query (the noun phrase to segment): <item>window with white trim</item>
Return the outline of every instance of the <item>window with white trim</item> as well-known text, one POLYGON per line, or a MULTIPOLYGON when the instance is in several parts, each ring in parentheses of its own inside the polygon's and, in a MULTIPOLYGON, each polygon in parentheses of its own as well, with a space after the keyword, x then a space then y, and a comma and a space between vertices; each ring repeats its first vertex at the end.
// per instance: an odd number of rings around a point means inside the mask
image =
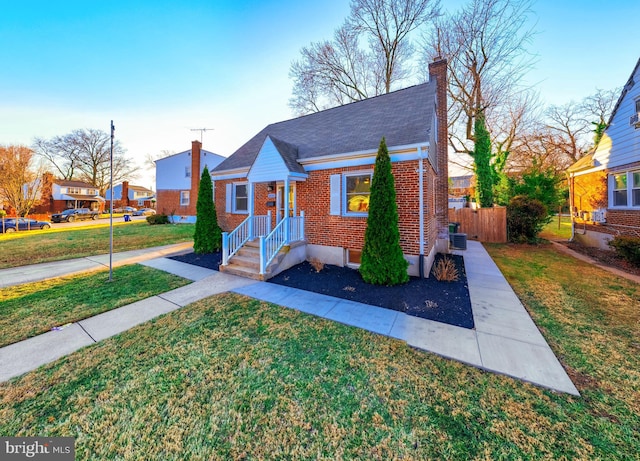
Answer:
POLYGON ((343 176, 343 205, 344 215, 366 216, 368 213, 372 179, 372 171, 363 172, 345 173, 343 176))
POLYGON ((640 207, 640 171, 632 171, 614 174, 610 175, 610 207, 640 207))
POLYGON ((627 206, 627 174, 625 173, 613 175, 613 206, 627 206))
POLYGON ((248 213, 248 183, 233 183, 233 213, 248 213))
POLYGON ((190 178, 191 176, 191 166, 185 166, 185 178, 190 178))
POLYGON ((190 191, 180 191, 180 206, 188 206, 190 201, 190 191))
POLYGON ((70 194, 81 194, 81 189, 77 187, 68 187, 67 189, 67 193, 70 194))
POLYGON ((632 198, 631 202, 633 207, 640 207, 640 171, 637 171, 630 173, 632 177, 631 192, 632 198))

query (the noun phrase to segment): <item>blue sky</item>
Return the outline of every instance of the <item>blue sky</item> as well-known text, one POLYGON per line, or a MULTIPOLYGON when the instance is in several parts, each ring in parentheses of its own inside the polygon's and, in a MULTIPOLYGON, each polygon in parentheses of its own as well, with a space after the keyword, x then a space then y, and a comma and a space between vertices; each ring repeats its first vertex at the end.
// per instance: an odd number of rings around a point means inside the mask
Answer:
MULTIPOLYGON (((349 0, 324 0, 320 1, 276 0, 195 0, 26 1, 0 0, 0 144, 31 144, 34 137, 52 137, 79 128, 109 129, 109 121, 113 118, 117 137, 133 159, 142 164, 146 154, 156 154, 163 150, 179 152, 190 148, 190 141, 201 136, 193 128, 214 128, 203 135, 204 148, 228 156, 267 124, 293 117, 287 103, 293 86, 288 76, 291 61, 298 58, 300 49, 311 42, 329 38, 348 14, 349 0)), ((526 79, 535 85, 545 103, 561 104, 592 94, 597 88, 608 89, 624 85, 640 55, 637 20, 640 16, 640 4, 637 0, 585 1, 539 0, 535 5, 531 23, 538 32, 529 49, 537 56, 537 63, 526 79)), ((140 185, 152 186, 149 173, 141 170, 140 185)), ((455 9, 462 1, 443 1, 444 8, 455 9)))

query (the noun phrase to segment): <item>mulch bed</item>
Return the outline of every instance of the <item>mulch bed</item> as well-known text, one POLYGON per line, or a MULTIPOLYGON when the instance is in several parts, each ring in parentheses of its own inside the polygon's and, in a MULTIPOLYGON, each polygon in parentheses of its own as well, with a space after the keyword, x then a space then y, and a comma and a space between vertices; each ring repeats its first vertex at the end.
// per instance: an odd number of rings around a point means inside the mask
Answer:
MULTIPOLYGON (((447 255, 454 260, 459 276, 458 281, 450 282, 438 282, 433 275, 428 278, 411 277, 407 284, 392 287, 372 285, 364 282, 358 271, 351 268, 326 265, 318 273, 308 262, 304 262, 289 269, 268 280, 268 282, 318 293, 339 298, 382 307, 406 313, 410 315, 470 329, 474 328, 473 318, 463 258, 457 255, 447 255)), ((218 270, 221 260, 221 253, 201 255, 189 253, 172 257, 171 259, 211 269, 218 270)), ((444 256, 437 255, 436 262, 444 256)))
POLYGON ((168 258, 178 261, 218 271, 221 263, 222 257, 221 252, 219 252, 208 254, 196 254, 192 252, 186 254, 171 256, 168 258))
POLYGON ((631 274, 640 276, 640 267, 635 266, 617 255, 614 251, 585 246, 579 243, 573 242, 560 241, 560 243, 575 251, 591 258, 606 266, 612 267, 629 273, 631 274))

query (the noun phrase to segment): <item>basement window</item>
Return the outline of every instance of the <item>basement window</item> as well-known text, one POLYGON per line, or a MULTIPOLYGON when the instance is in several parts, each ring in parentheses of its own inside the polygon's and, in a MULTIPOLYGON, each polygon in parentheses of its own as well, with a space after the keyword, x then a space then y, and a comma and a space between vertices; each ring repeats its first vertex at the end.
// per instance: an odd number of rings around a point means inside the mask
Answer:
POLYGON ((350 266, 360 266, 361 262, 361 258, 362 252, 361 250, 349 249, 347 249, 347 265, 350 266))

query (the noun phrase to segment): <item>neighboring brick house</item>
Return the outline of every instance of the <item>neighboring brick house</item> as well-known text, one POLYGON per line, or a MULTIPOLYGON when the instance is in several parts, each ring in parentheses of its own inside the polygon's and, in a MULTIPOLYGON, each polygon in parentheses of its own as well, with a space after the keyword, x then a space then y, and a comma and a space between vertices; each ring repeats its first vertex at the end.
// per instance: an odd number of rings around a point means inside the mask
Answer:
POLYGON ((609 249, 607 242, 617 235, 624 235, 640 237, 640 59, 635 67, 618 100, 602 138, 594 151, 581 159, 567 170, 570 188, 570 201, 573 213, 573 231, 575 239, 587 245, 605 249, 609 249))
POLYGON ((42 178, 42 188, 40 192, 40 203, 32 208, 32 213, 48 214, 57 213, 69 208, 87 208, 103 212, 105 202, 104 198, 99 195, 99 189, 91 184, 82 181, 68 180, 61 180, 55 179, 51 173, 45 173, 42 178))
MULTIPOLYGON (((114 208, 128 206, 139 208, 155 208, 155 193, 151 190, 141 186, 130 185, 128 181, 124 181, 120 184, 114 186, 114 208)), ((111 192, 108 188, 105 193, 106 204, 105 209, 110 209, 111 192)))
POLYGON ((249 270, 240 267, 249 256, 228 256, 255 238, 270 231, 260 255, 259 278, 266 278, 304 259, 316 258, 325 263, 337 265, 359 264, 366 226, 370 185, 379 142, 385 137, 391 159, 396 188, 401 246, 408 262, 410 275, 428 274, 436 252, 447 250, 448 213, 446 62, 441 60, 429 65, 430 79, 427 83, 267 126, 213 170, 218 221, 223 230, 232 233, 223 239, 223 271, 256 271, 255 265, 249 270), (287 262, 277 269, 267 268, 266 263, 271 257, 271 238, 284 240, 287 262), (278 228, 283 228, 283 236, 277 237, 278 228))
POLYGON ((159 213, 174 215, 183 222, 195 222, 197 198, 201 174, 206 165, 210 171, 224 160, 222 156, 202 149, 202 144, 198 141, 192 141, 192 149, 163 158, 156 161, 156 208, 159 213))

